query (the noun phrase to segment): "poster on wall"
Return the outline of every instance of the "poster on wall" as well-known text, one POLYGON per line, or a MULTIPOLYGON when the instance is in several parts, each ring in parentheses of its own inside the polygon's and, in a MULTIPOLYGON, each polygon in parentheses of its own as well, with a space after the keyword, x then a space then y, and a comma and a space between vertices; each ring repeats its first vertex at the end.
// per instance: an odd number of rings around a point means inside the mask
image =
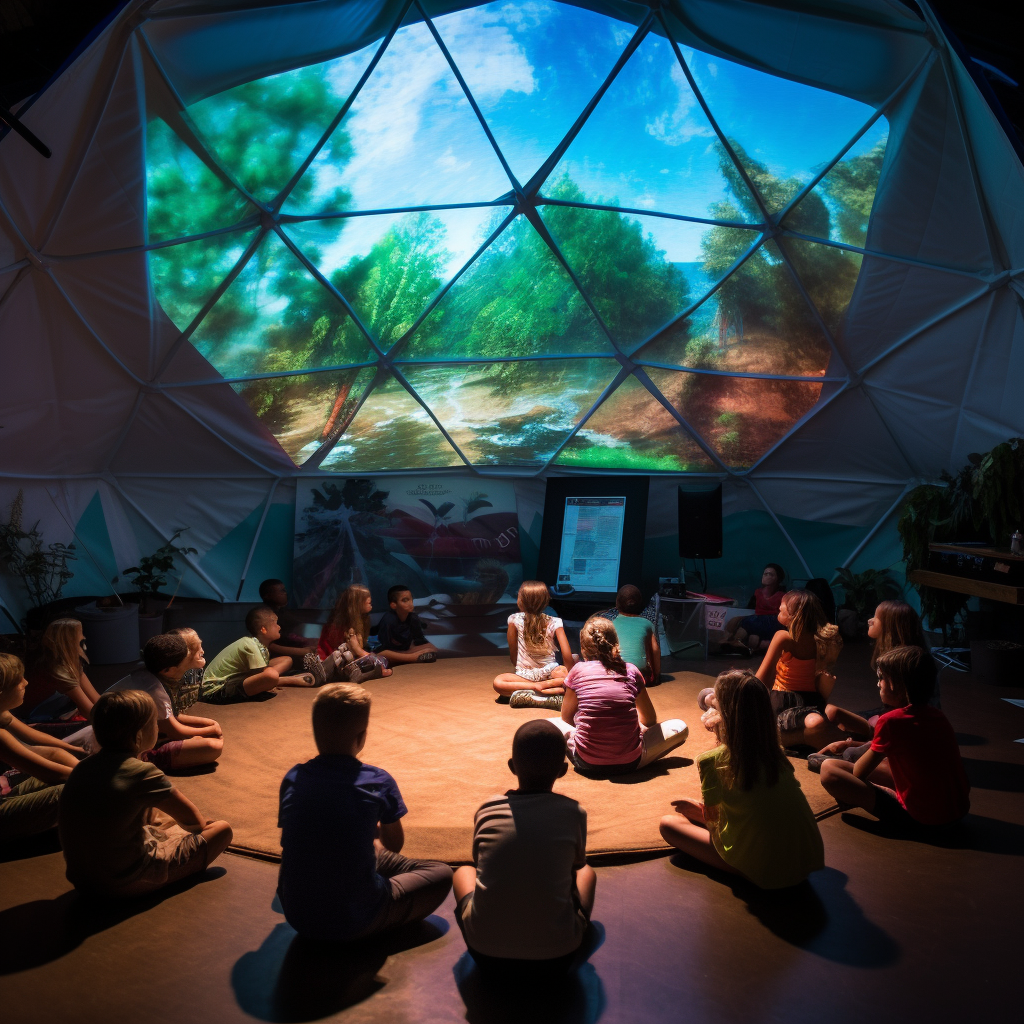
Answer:
POLYGON ((513 599, 522 580, 518 517, 512 482, 455 477, 326 477, 298 480, 293 573, 293 599, 299 608, 330 608, 344 588, 358 582, 370 588, 375 610, 385 609, 387 589, 398 582, 409 586, 415 599, 431 598, 446 605, 489 606, 513 599))

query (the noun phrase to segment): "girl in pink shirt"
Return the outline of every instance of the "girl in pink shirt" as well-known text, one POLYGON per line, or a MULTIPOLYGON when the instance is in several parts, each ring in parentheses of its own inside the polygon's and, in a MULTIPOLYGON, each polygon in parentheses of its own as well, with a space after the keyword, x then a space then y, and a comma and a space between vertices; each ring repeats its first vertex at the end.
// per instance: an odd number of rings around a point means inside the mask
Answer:
POLYGON ((577 771, 584 774, 609 775, 626 773, 642 767, 683 743, 689 734, 687 724, 677 719, 659 723, 640 671, 622 660, 614 624, 603 616, 587 620, 580 634, 581 662, 572 668, 564 680, 565 689, 560 718, 553 720, 566 736, 569 752, 577 771))

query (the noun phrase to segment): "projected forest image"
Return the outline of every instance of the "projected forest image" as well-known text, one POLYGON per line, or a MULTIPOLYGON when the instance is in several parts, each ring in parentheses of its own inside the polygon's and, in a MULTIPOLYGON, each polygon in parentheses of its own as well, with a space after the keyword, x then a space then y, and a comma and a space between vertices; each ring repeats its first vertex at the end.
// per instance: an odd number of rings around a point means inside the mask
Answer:
POLYGON ((574 6, 540 2, 492 3, 426 21, 416 5, 391 37, 333 60, 250 81, 210 96, 187 99, 165 72, 147 78, 147 203, 150 275, 155 301, 208 363, 210 386, 228 381, 298 466, 348 473, 475 465, 536 470, 549 466, 683 472, 750 466, 765 455, 822 397, 860 268, 863 244, 885 153, 887 122, 861 103, 674 45, 667 25, 656 17, 637 27, 574 6))

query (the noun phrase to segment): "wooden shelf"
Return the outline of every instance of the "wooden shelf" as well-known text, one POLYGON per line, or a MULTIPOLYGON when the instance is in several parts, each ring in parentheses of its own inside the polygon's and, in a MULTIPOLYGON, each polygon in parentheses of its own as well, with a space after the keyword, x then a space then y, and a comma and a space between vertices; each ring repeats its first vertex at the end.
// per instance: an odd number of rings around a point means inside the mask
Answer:
POLYGON ((1024 588, 1006 585, 925 570, 913 570, 908 575, 909 582, 917 584, 1016 605, 1024 605, 1024 588))

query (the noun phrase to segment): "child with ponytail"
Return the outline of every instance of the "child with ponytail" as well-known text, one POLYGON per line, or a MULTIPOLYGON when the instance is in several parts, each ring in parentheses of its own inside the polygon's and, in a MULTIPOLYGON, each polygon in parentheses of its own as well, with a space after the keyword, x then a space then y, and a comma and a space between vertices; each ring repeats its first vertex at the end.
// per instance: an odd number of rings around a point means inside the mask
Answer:
POLYGON ((561 718, 554 721, 566 737, 570 757, 579 773, 600 776, 624 774, 645 766, 682 744, 688 736, 688 726, 679 719, 659 723, 642 675, 636 667, 623 661, 615 628, 611 620, 595 616, 584 624, 580 640, 582 661, 569 672, 564 681, 566 690, 561 707, 561 718))
POLYGON ((509 616, 507 633, 510 659, 515 667, 515 672, 498 674, 492 685, 500 697, 508 697, 511 707, 539 707, 557 711, 561 706, 564 679, 573 661, 561 618, 545 614, 549 596, 546 583, 530 579, 521 585, 517 599, 518 611, 509 616), (564 664, 559 665, 555 657, 556 643, 564 664))

